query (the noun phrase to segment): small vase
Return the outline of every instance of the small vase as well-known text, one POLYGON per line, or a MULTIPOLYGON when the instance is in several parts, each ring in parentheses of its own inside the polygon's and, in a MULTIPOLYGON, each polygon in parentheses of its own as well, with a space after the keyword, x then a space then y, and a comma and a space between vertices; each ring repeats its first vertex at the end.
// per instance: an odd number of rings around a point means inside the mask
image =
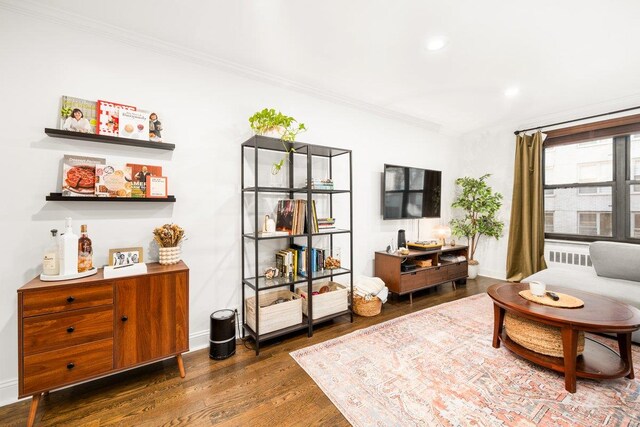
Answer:
POLYGON ((159 263, 163 265, 169 265, 178 263, 181 259, 181 247, 177 246, 178 247, 159 247, 159 263))

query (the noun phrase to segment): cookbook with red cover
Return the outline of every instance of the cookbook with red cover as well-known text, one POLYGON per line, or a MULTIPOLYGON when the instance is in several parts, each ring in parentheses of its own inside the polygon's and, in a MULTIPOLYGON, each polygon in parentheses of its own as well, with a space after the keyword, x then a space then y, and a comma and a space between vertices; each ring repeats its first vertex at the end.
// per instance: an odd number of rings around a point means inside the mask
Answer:
POLYGON ((133 111, 136 111, 136 107, 110 102, 111 101, 97 100, 97 108, 98 122, 97 133, 102 135, 115 136, 115 137, 119 136, 119 110, 121 109, 133 111))

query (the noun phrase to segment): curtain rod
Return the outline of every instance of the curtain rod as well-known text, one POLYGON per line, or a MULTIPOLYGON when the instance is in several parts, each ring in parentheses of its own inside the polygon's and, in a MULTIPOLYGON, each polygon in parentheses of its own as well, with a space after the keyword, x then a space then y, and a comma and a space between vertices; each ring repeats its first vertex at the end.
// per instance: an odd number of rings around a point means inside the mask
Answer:
POLYGON ((544 125, 526 129, 513 131, 516 136, 520 133, 534 130, 539 130, 543 128, 566 124, 584 120, 620 113, 635 110, 640 109, 640 106, 633 107, 624 109, 595 115, 570 120, 556 123, 544 125))

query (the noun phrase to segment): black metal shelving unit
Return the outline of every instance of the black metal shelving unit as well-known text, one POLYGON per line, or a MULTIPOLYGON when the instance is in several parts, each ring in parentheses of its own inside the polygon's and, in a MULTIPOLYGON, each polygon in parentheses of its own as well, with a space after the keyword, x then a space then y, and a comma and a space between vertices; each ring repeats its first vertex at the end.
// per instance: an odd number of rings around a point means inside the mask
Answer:
MULTIPOLYGON (((313 326, 348 314, 353 323, 351 296, 353 291, 353 233, 352 156, 351 150, 323 146, 298 142, 284 142, 279 139, 261 136, 254 136, 241 144, 241 183, 243 196, 241 202, 242 228, 241 232, 243 263, 242 270, 242 316, 243 332, 254 338, 256 355, 259 354, 261 342, 306 329, 309 337, 313 335, 313 326), (259 236, 259 209, 260 197, 269 193, 273 195, 282 194, 287 198, 293 199, 295 195, 306 195, 307 206, 306 213, 307 224, 312 224, 312 200, 316 197, 329 197, 329 216, 334 217, 334 195, 348 195, 349 203, 349 229, 339 229, 323 230, 317 233, 312 232, 309 226, 309 232, 297 235, 269 236, 259 236), (289 246, 297 239, 306 239, 306 248, 313 248, 314 239, 329 237, 329 252, 334 253, 334 235, 349 234, 349 268, 327 269, 310 273, 306 276, 294 276, 290 278, 274 278, 267 280, 259 271, 259 260, 261 255, 273 257, 273 252, 265 255, 260 253, 260 244, 264 241, 286 240, 289 246), (308 316, 303 315, 302 323, 264 334, 260 334, 259 311, 260 292, 280 288, 287 288, 294 293, 296 286, 307 284, 308 308, 308 316), (344 275, 350 275, 350 288, 348 310, 313 320, 313 300, 312 285, 314 281, 322 279, 331 279, 344 275), (313 158, 324 158, 328 163, 328 176, 333 179, 333 160, 340 156, 348 156, 348 189, 325 190, 309 188, 313 175, 313 158), (289 149, 288 187, 261 186, 259 180, 259 153, 264 150, 284 153, 289 149), (252 329, 246 322, 245 300, 247 287, 255 297, 256 304, 255 317, 256 330, 252 329), (294 164, 305 162, 306 178, 309 187, 294 187, 294 164), (253 212, 248 212, 248 216, 253 220, 253 232, 246 232, 245 227, 246 197, 253 196, 253 212), (254 181, 251 186, 245 186, 245 159, 252 155, 254 181), (247 273, 245 255, 248 245, 253 245, 253 261, 255 265, 254 271, 247 273)), ((311 250, 306 253, 307 265, 311 265, 311 250)))

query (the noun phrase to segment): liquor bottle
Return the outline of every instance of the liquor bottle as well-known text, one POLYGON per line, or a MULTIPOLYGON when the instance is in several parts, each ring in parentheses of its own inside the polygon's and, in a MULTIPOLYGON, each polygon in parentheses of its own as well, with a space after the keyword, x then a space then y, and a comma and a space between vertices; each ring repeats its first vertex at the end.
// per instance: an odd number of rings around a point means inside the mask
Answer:
POLYGON ((59 239, 60 269, 60 275, 70 275, 78 273, 78 236, 73 233, 72 224, 72 218, 68 217, 65 220, 65 230, 59 239))
POLYGON ((87 231, 87 225, 81 225, 81 236, 78 240, 78 272, 84 272, 89 270, 93 268, 92 261, 92 243, 88 236, 87 231))
POLYGON ((51 276, 58 275, 60 271, 59 259, 58 254, 57 229, 50 230, 51 234, 51 239, 49 245, 45 251, 43 259, 43 274, 51 276))

